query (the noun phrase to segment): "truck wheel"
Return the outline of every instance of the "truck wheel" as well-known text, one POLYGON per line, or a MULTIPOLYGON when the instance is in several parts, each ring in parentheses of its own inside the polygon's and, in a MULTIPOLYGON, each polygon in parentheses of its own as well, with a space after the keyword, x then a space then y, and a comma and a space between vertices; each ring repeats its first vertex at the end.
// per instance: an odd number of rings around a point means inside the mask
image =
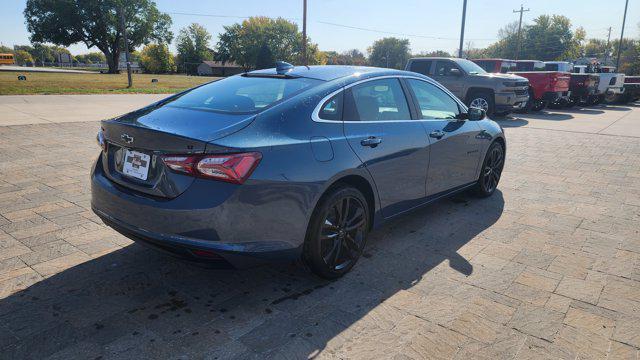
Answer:
POLYGON ((607 94, 606 94, 604 99, 605 103, 611 104, 616 102, 618 98, 618 95, 614 93, 609 93, 607 94))
POLYGON ((581 99, 572 97, 565 103, 565 107, 567 108, 571 108, 573 107, 581 101, 579 100, 581 99))
POLYGON ((540 111, 546 107, 547 105, 547 103, 545 101, 541 100, 534 100, 532 108, 532 111, 536 111, 534 112, 540 111))
POLYGON ((467 102, 467 106, 471 107, 479 108, 484 109, 487 115, 494 115, 494 96, 490 92, 484 91, 476 91, 469 94, 467 102))

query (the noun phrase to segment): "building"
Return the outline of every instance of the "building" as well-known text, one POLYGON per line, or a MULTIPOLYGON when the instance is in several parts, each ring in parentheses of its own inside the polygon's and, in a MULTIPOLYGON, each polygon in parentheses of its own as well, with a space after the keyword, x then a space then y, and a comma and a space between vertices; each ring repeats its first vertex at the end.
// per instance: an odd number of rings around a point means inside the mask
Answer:
POLYGON ((244 72, 243 68, 234 62, 208 61, 203 61, 197 68, 197 74, 201 76, 229 76, 244 72))

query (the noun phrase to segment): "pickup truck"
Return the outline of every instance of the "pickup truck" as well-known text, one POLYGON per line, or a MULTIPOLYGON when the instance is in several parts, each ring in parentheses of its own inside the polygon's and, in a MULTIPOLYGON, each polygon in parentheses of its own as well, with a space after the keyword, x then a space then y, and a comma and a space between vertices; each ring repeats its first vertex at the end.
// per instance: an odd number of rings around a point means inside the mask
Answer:
POLYGON ((597 90, 597 94, 598 98, 596 103, 604 102, 612 103, 617 101, 619 97, 623 94, 624 90, 625 74, 615 73, 615 67, 610 66, 588 65, 576 65, 574 68, 574 72, 582 74, 587 73, 595 74, 599 76, 599 82, 597 90))
POLYGON ((550 62, 545 62, 545 69, 548 71, 559 71, 572 73, 570 83, 570 96, 569 101, 564 105, 570 107, 584 103, 590 105, 596 103, 598 99, 597 90, 599 82, 599 76, 594 74, 577 73, 574 67, 574 64, 569 62, 552 61, 550 62))
POLYGON ((625 76, 624 83, 624 91, 619 100, 623 103, 633 102, 639 100, 640 100, 640 76, 625 76))
POLYGON ((550 103, 559 102, 568 102, 570 95, 569 89, 570 79, 570 73, 554 71, 546 71, 545 65, 542 61, 530 60, 521 60, 517 61, 504 59, 474 59, 473 62, 480 64, 485 69, 490 69, 495 72, 499 69, 509 69, 508 72, 528 79, 530 84, 529 91, 530 99, 523 110, 527 111, 530 110, 537 111, 541 110, 550 103), (515 68, 511 65, 515 62, 515 68))
POLYGON ((487 113, 502 116, 519 109, 523 109, 529 99, 529 83, 527 79, 511 74, 490 74, 469 60, 458 58, 431 57, 411 58, 406 65, 406 70, 429 76, 440 83, 470 107, 483 108, 487 113))

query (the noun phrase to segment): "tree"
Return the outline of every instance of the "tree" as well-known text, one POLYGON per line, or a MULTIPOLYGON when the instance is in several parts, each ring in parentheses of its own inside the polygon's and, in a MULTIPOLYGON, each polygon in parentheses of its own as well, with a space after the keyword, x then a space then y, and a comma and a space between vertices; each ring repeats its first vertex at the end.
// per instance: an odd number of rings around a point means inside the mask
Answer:
POLYGON ((0 45, 0 53, 9 53, 13 54, 14 52, 14 50, 6 46, 2 45, 0 45))
POLYGON ((417 54, 412 55, 412 57, 452 57, 452 56, 449 52, 442 50, 437 50, 433 51, 427 51, 421 52, 417 54))
POLYGON ((168 46, 165 44, 149 44, 144 47, 140 54, 140 59, 142 67, 144 68, 146 72, 155 73, 169 73, 175 71, 175 66, 174 57, 169 50, 168 46))
POLYGON ((275 63, 272 53, 267 44, 263 44, 261 47, 257 57, 255 69, 264 69, 273 67, 275 63))
MULTIPOLYGON (((617 71, 629 75, 635 75, 640 74, 640 40, 624 38, 622 42, 622 50, 620 58, 620 69, 617 71)), ((613 52, 612 61, 615 65, 616 58, 618 53, 619 43, 617 40, 613 46, 613 52)))
POLYGON ((18 65, 26 65, 31 66, 34 62, 33 58, 30 53, 25 50, 16 50, 15 53, 15 60, 18 65))
POLYGON ((177 39, 178 64, 185 73, 194 73, 199 64, 206 60, 211 60, 213 55, 209 47, 209 43, 211 39, 211 35, 201 24, 194 23, 185 28, 181 29, 177 39))
POLYGON ((353 65, 362 66, 367 64, 367 60, 364 54, 360 50, 356 49, 352 49, 341 53, 338 53, 334 51, 325 52, 327 58, 326 63, 330 65, 353 65))
POLYGON ((169 15, 160 12, 153 1, 149 0, 128 1, 124 0, 28 0, 24 12, 28 30, 31 34, 30 38, 32 42, 46 42, 66 46, 82 42, 89 48, 97 47, 106 57, 110 73, 117 73, 120 54, 123 49, 122 40, 122 30, 119 23, 118 8, 122 9, 126 21, 125 26, 127 30, 128 48, 133 49, 154 40, 161 42, 170 42, 173 36, 169 29, 172 21, 169 15))
POLYGON ((369 55, 369 63, 373 66, 394 68, 398 69, 402 69, 405 67, 406 63, 410 56, 409 39, 400 39, 393 37, 388 37, 375 41, 374 44, 368 49, 369 55))
POLYGON ((55 61, 55 55, 54 49, 50 46, 40 43, 33 43, 33 50, 31 54, 36 62, 40 62, 43 66, 46 62, 50 63, 55 61))
MULTIPOLYGON (((268 17, 252 17, 242 22, 224 27, 224 32, 220 34, 216 48, 217 52, 216 59, 223 61, 233 60, 246 69, 257 67, 259 55, 263 45, 267 46, 274 60, 285 61, 292 63, 302 63, 302 36, 296 24, 282 18, 273 19, 268 17)), ((307 56, 309 64, 315 64, 322 61, 322 56, 318 54, 318 47, 307 38, 307 56)))

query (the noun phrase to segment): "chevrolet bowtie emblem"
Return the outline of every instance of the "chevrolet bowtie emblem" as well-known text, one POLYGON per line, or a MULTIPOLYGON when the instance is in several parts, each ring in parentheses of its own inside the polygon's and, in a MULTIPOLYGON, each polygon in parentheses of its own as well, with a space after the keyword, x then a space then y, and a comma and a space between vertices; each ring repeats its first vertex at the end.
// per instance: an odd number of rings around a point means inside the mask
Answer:
POLYGON ((129 134, 123 134, 122 133, 121 138, 125 143, 130 144, 134 141, 134 139, 133 137, 128 135, 129 134))

